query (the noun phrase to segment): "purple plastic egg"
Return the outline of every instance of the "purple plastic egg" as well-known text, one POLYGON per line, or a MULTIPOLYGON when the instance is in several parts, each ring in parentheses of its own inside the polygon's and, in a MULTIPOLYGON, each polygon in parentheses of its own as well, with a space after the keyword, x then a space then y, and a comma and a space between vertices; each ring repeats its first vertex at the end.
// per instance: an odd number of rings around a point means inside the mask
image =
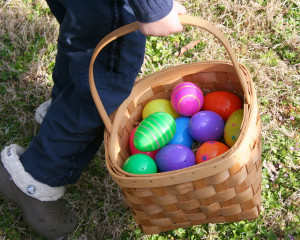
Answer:
POLYGON ((189 127, 189 131, 192 137, 196 140, 202 143, 204 142, 211 141, 216 141, 220 140, 223 136, 224 127, 225 125, 223 119, 217 113, 210 111, 200 111, 192 116, 190 120, 189 127))
POLYGON ((157 152, 155 159, 156 163, 159 170, 161 172, 171 171, 188 167, 192 166, 196 164, 196 160, 195 155, 191 149, 183 145, 177 144, 172 144, 164 147, 157 152))

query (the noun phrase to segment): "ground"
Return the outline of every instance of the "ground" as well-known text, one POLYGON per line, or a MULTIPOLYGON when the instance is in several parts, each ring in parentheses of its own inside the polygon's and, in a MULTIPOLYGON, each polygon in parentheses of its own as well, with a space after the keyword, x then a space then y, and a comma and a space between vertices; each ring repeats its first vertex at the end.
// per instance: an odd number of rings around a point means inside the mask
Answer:
MULTIPOLYGON (((137 227, 123 203, 120 191, 107 172, 104 161, 104 151, 102 147, 77 184, 69 187, 65 198, 69 206, 79 214, 79 224, 69 239, 244 239, 300 239, 299 220, 299 182, 300 138, 299 134, 300 120, 299 41, 299 2, 291 0, 265 0, 249 1, 225 0, 215 1, 190 0, 181 2, 186 6, 189 14, 206 19, 222 31, 228 39, 239 62, 247 66, 256 87, 260 115, 262 120, 263 151, 262 156, 263 165, 262 180, 262 209, 260 218, 254 221, 245 221, 229 224, 208 224, 185 229, 181 229, 153 236, 144 236, 137 227)), ((26 147, 39 128, 34 119, 34 111, 38 105, 49 99, 52 83, 51 71, 54 65, 58 32, 58 25, 44 1, 40 0, 0 0, 0 146, 1 150, 7 145, 13 143, 26 147)), ((144 64, 139 76, 144 76, 161 69, 180 64, 205 60, 228 59, 223 47, 211 35, 191 27, 187 27, 183 33, 164 38, 148 37, 144 64)), ((41 239, 24 222, 19 210, 12 204, 0 198, 0 239, 41 239)))

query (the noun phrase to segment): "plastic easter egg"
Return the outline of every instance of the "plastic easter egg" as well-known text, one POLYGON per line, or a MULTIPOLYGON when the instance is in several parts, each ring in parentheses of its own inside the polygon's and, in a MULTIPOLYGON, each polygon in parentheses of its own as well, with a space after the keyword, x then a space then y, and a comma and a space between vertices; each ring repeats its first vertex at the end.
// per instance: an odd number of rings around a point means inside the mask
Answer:
POLYGON ((192 137, 196 140, 202 143, 208 141, 216 141, 220 140, 223 136, 224 126, 225 125, 223 120, 217 113, 210 111, 200 111, 192 116, 189 125, 189 131, 192 137))
POLYGON ((180 117, 176 119, 175 120, 176 126, 176 130, 174 135, 172 139, 169 143, 170 144, 179 144, 184 145, 190 148, 192 148, 192 143, 193 145, 194 140, 192 137, 189 132, 189 124, 190 118, 188 117, 180 117))
POLYGON ((180 116, 173 108, 171 103, 170 100, 164 99, 155 99, 146 104, 144 108, 143 109, 142 115, 143 119, 144 119, 151 114, 157 112, 165 112, 169 114, 175 119, 180 116))
POLYGON ((157 173, 157 167, 154 160, 152 158, 147 155, 143 154, 136 154, 131 156, 124 162, 123 166, 123 170, 130 173, 137 174, 150 174, 157 173))
POLYGON ((222 143, 217 141, 209 141, 204 143, 198 148, 198 149, 196 153, 196 159, 197 163, 201 163, 211 159, 220 155, 229 150, 229 147, 222 143))
POLYGON ((224 132, 224 137, 226 144, 230 147, 232 147, 237 140, 240 134, 240 130, 243 118, 244 110, 242 109, 240 109, 231 114, 227 121, 225 125, 224 132))
POLYGON ((215 112, 221 116, 224 121, 226 121, 233 112, 237 110, 242 108, 242 102, 240 98, 236 95, 230 92, 224 91, 216 91, 208 94, 204 96, 204 104, 202 110, 206 110, 215 112))
POLYGON ((176 129, 176 125, 175 121, 171 115, 167 113, 163 112, 156 112, 146 117, 140 124, 137 128, 134 137, 133 142, 135 147, 139 150, 144 152, 153 151, 161 148, 169 143, 173 137, 175 133, 176 129))
POLYGON ((193 83, 189 82, 184 82, 177 84, 173 89, 171 95, 171 102, 173 107, 180 115, 187 116, 191 116, 196 113, 200 111, 203 105, 204 99, 202 91, 198 86, 193 83))
POLYGON ((129 146, 131 155, 137 154, 140 153, 150 156, 153 159, 155 159, 155 156, 158 151, 159 150, 144 152, 140 151, 135 147, 133 142, 134 136, 135 130, 136 132, 137 127, 135 127, 131 133, 130 135, 129 142, 129 146))
POLYGON ((157 165, 159 171, 163 172, 176 170, 192 166, 196 164, 196 159, 194 154, 192 150, 189 148, 183 145, 176 144, 172 144, 166 146, 159 150, 157 154, 156 153, 155 161, 157 165))

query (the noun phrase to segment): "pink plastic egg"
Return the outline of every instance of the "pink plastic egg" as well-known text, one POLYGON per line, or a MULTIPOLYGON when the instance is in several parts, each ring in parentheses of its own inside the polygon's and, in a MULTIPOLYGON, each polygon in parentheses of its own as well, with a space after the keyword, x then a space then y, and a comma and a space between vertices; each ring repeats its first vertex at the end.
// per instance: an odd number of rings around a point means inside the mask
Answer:
POLYGON ((171 96, 171 102, 173 107, 180 115, 187 116, 191 116, 196 113, 200 111, 203 105, 204 101, 204 97, 202 91, 198 86, 193 83, 189 82, 184 82, 177 84, 172 91, 171 96))
POLYGON ((141 151, 136 148, 133 143, 134 134, 137 128, 136 126, 131 133, 130 135, 129 142, 129 146, 131 154, 132 155, 134 155, 140 153, 145 154, 149 156, 153 159, 155 159, 156 154, 159 150, 159 149, 154 151, 144 152, 141 151))

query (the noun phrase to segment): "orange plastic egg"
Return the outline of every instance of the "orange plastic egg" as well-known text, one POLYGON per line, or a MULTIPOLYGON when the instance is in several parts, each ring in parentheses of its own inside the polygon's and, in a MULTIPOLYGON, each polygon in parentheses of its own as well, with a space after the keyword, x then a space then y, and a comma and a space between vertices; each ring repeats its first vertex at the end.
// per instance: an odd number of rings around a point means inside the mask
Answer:
POLYGON ((214 91, 204 96, 204 104, 202 110, 206 110, 215 112, 221 116, 224 121, 226 121, 233 112, 237 110, 242 108, 242 102, 240 98, 236 95, 230 92, 224 91, 214 91))
POLYGON ((229 147, 222 143, 217 141, 210 141, 203 143, 199 148, 196 153, 196 159, 197 163, 201 163, 211 159, 220 155, 230 149, 229 148, 229 147))

